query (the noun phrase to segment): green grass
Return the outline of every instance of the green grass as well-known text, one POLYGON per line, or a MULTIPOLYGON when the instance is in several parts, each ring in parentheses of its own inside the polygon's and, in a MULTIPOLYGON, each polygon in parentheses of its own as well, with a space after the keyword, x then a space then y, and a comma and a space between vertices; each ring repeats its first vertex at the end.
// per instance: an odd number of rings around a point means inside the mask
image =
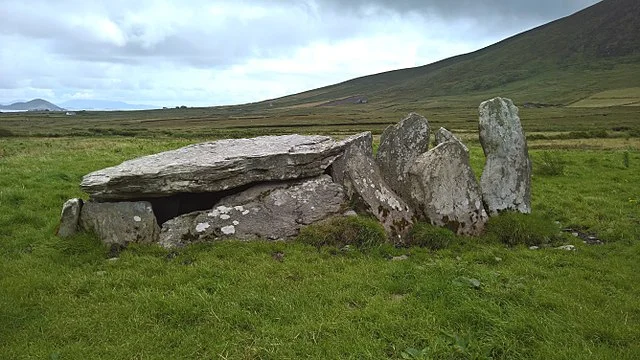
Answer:
MULTIPOLYGON (((68 198, 82 195, 77 186, 83 174, 137 156, 185 145, 202 139, 145 139, 102 136, 86 138, 5 138, 0 144, 0 358, 108 359, 225 358, 233 359, 362 358, 402 358, 467 359, 471 358, 608 359, 636 359, 640 353, 640 262, 640 200, 637 185, 640 181, 640 151, 629 149, 629 168, 624 167, 622 150, 559 150, 566 161, 564 176, 533 175, 533 211, 568 226, 597 234, 606 244, 590 247, 571 237, 565 239, 579 248, 574 253, 551 248, 532 251, 522 245, 509 247, 489 238, 457 238, 442 250, 380 246, 363 250, 340 251, 293 242, 224 242, 196 245, 172 253, 154 246, 133 246, 121 253, 119 260, 108 260, 108 250, 89 234, 61 240, 54 235, 61 205, 68 198), (408 255, 407 261, 390 261, 400 255, 408 255)), ((477 173, 484 162, 481 149, 471 145, 471 159, 477 173)), ((543 152, 531 150, 534 162, 543 152)))

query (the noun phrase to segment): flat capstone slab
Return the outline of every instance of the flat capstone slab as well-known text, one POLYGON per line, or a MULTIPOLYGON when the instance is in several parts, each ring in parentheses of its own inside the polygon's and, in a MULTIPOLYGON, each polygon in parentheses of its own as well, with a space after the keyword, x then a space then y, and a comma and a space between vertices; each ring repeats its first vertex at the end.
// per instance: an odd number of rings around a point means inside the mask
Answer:
POLYGON ((258 182, 287 180, 319 176, 341 154, 345 145, 325 136, 283 135, 285 136, 266 136, 248 139, 232 139, 196 144, 177 149, 126 161, 119 165, 96 171, 84 176, 80 186, 92 199, 100 201, 116 201, 168 196, 181 193, 199 193, 223 191, 258 182))

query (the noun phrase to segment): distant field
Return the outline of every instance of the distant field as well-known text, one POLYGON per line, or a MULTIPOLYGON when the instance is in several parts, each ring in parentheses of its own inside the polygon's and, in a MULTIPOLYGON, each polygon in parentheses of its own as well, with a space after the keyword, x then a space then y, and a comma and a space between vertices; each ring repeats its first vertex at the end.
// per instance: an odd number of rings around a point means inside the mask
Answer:
MULTIPOLYGON (((67 116, 62 113, 0 113, 0 136, 100 136, 111 135, 149 137, 165 136, 192 138, 196 137, 221 138, 291 133, 347 135, 369 130, 379 135, 389 124, 395 123, 412 111, 427 117, 434 130, 442 126, 456 131, 476 133, 478 120, 477 105, 462 105, 452 99, 443 98, 426 103, 395 105, 374 102, 331 107, 271 108, 260 108, 255 105, 247 110, 243 106, 120 112, 79 112, 74 116, 67 116)), ((527 134, 545 134, 564 133, 571 137, 587 137, 626 136, 637 137, 640 133, 639 107, 625 106, 597 108, 589 107, 554 107, 526 108, 520 104, 520 115, 527 134)))
POLYGON ((632 88, 620 89, 604 91, 593 95, 569 105, 571 107, 588 107, 595 108, 600 107, 623 106, 640 106, 640 87, 636 87, 632 88))

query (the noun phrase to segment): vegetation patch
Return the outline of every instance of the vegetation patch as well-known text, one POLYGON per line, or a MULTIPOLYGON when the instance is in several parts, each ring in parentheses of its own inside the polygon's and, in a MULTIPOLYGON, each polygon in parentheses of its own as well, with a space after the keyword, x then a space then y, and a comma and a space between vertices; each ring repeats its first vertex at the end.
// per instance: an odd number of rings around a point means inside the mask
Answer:
POLYGON ((437 227, 427 223, 420 222, 415 224, 409 234, 406 245, 424 247, 434 250, 439 250, 447 247, 454 242, 457 238, 456 234, 449 229, 440 227, 437 227))
POLYGON ((559 240, 561 238, 561 234, 559 226, 549 219, 544 216, 536 214, 524 214, 516 212, 503 212, 497 216, 491 217, 487 224, 487 236, 492 237, 505 244, 512 246, 523 244, 529 246, 547 245, 559 240))
POLYGON ((352 217, 336 217, 320 223, 310 225, 302 229, 297 239, 300 242, 318 247, 327 246, 342 248, 348 245, 360 249, 370 249, 382 245, 388 240, 384 229, 380 223, 376 220, 368 217, 358 216, 352 217))

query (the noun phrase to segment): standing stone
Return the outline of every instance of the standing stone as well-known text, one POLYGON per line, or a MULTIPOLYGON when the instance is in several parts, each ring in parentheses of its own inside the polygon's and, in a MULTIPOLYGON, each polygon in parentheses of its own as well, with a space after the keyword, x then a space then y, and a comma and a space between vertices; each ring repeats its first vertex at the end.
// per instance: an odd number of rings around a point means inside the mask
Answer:
POLYGON ((455 141, 461 144, 464 148, 466 152, 469 152, 468 148, 464 144, 460 139, 448 130, 442 127, 435 133, 436 146, 437 145, 438 145, 448 141, 455 141))
POLYGON ((150 203, 148 202, 132 202, 100 203, 88 201, 82 207, 80 218, 80 226, 83 230, 95 233, 105 244, 112 245, 116 244, 121 245, 125 245, 132 242, 141 243, 153 243, 158 241, 159 228, 150 203))
POLYGON ((331 168, 331 173, 334 181, 344 186, 347 196, 357 210, 371 214, 377 218, 394 241, 401 239, 406 235, 413 223, 413 212, 403 199, 394 193, 384 180, 378 167, 373 159, 372 148, 372 137, 370 132, 366 132, 351 137, 342 141, 346 146, 342 157, 335 160, 331 168))
POLYGON ((66 201, 63 206, 61 214, 61 218, 59 227, 57 233, 58 236, 63 237, 68 237, 73 235, 78 232, 79 221, 81 210, 83 203, 81 199, 75 198, 66 201))
POLYGON ((84 176, 80 186, 94 200, 106 201, 139 199, 168 196, 183 193, 193 193, 216 192, 235 188, 257 182, 289 180, 317 176, 323 174, 325 170, 342 151, 343 146, 329 137, 321 136, 286 135, 284 136, 266 136, 249 139, 230 139, 198 144, 126 161, 119 165, 94 172, 84 176))
POLYGON ((409 169, 417 157, 428 150, 430 138, 430 128, 427 119, 415 113, 411 113, 397 124, 387 127, 381 136, 380 143, 376 157, 376 162, 379 166, 383 177, 387 184, 398 194, 404 198, 408 198, 408 190, 406 186, 406 176, 409 169))
POLYGON ((483 231, 487 218, 482 202, 480 190, 474 174, 469 164, 469 157, 468 153, 462 144, 456 141, 448 141, 437 146, 419 157, 409 171, 409 182, 411 190, 411 198, 419 217, 422 217, 434 225, 448 228, 460 235, 478 235, 483 231))
POLYGON ((486 161, 481 180, 481 186, 484 202, 490 215, 494 215, 501 211, 508 210, 513 210, 529 214, 531 210, 531 165, 525 135, 522 128, 518 114, 518 109, 510 99, 496 98, 482 103, 479 108, 479 131, 480 141, 486 157, 486 161))
POLYGON ((160 244, 167 248, 184 245, 193 242, 212 241, 224 238, 233 238, 243 240, 259 238, 274 240, 295 237, 302 227, 324 219, 330 216, 342 213, 345 202, 343 187, 333 182, 327 174, 322 176, 301 181, 292 181, 257 185, 241 193, 222 199, 212 210, 188 213, 163 223, 160 238, 160 244))

